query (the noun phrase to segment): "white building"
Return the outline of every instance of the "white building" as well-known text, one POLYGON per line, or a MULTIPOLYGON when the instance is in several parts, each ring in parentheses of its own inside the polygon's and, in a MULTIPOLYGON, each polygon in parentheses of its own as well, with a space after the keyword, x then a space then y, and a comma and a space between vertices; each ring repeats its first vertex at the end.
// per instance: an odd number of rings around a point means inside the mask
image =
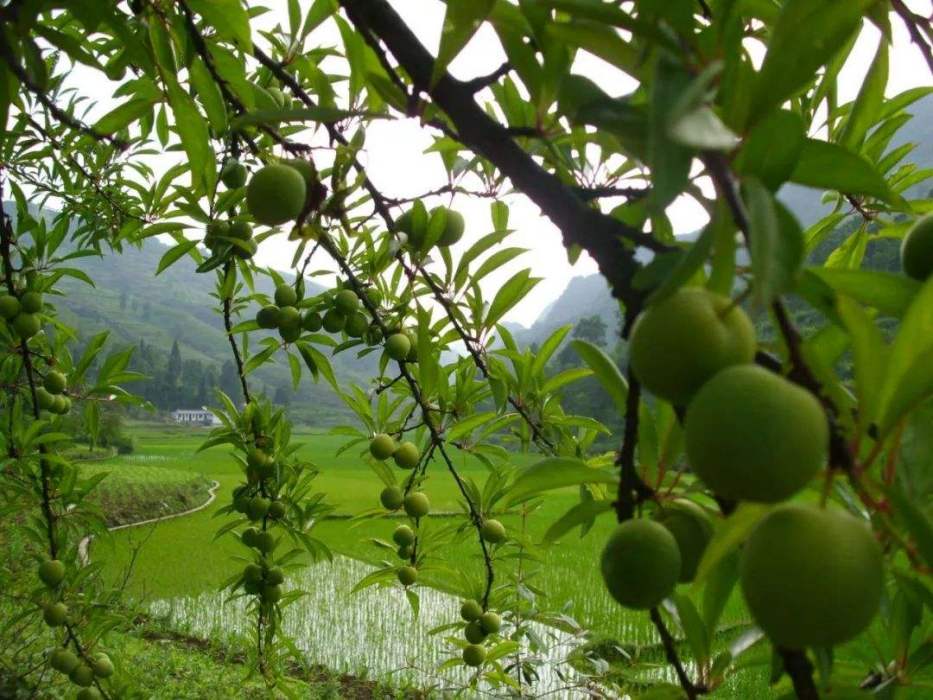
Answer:
POLYGON ((203 407, 199 409, 179 409, 172 411, 170 415, 175 422, 184 425, 192 425, 211 426, 220 424, 219 419, 208 409, 203 407))

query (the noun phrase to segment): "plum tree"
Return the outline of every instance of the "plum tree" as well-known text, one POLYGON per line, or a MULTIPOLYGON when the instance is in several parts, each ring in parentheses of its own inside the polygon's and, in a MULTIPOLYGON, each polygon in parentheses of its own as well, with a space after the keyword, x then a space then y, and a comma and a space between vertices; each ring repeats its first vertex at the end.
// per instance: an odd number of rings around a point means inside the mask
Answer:
POLYGON ((298 301, 298 296, 294 287, 288 284, 283 283, 276 286, 274 296, 275 304, 280 307, 291 307, 296 305, 298 301))
POLYGON ((504 526, 500 521, 493 519, 485 519, 482 524, 480 532, 483 539, 488 542, 493 544, 500 543, 506 539, 506 530, 504 526))
POLYGON ((408 525, 402 524, 397 526, 393 533, 392 538, 395 543, 400 546, 408 546, 414 544, 416 537, 414 531, 408 525))
POLYGON ((866 523, 840 510, 786 503, 772 511, 755 527, 743 551, 740 567, 741 587, 749 608, 757 623, 774 643, 793 650, 812 646, 827 647, 852 639, 867 627, 879 609, 884 584, 882 552, 866 523))
POLYGON ((385 345, 385 350, 389 357, 397 361, 405 361, 413 347, 411 341, 408 336, 402 333, 394 333, 387 338, 385 345))
POLYGON ((476 644, 470 644, 463 649, 462 656, 463 661, 467 666, 476 667, 482 666, 486 658, 486 651, 483 646, 476 644))
POLYGON ((386 460, 394 454, 397 448, 396 442, 392 436, 384 433, 379 433, 374 436, 370 443, 369 449, 371 454, 375 459, 382 460, 386 460))
POLYGON ((687 409, 685 424, 685 444, 690 464, 703 481, 717 494, 728 498, 766 502, 776 502, 785 499, 803 487, 824 463, 828 445, 828 424, 822 407, 813 394, 778 375, 755 365, 741 365, 723 370, 703 386, 687 409))
POLYGON ((222 167, 220 173, 220 179, 227 188, 234 189, 244 186, 246 183, 248 174, 245 166, 238 159, 232 158, 226 161, 222 167))
POLYGON ((908 276, 921 281, 928 279, 933 273, 933 214, 928 214, 915 222, 903 239, 901 250, 901 262, 903 270, 908 276))
POLYGON ((661 524, 647 519, 634 519, 621 523, 610 536, 601 554, 601 572, 608 591, 616 601, 625 607, 635 609, 648 609, 656 606, 672 593, 681 573, 681 561, 677 542, 672 534, 661 524))
POLYGON ((411 586, 417 581, 418 575, 417 569, 412 566, 401 566, 397 571, 397 580, 404 586, 411 586))
POLYGON ((471 599, 463 601, 460 610, 460 614, 463 620, 469 622, 478 619, 483 613, 483 609, 481 605, 478 601, 471 599))
POLYGON ((654 394, 677 405, 685 405, 704 383, 720 370, 731 365, 750 362, 754 356, 756 345, 754 327, 745 312, 728 298, 698 287, 685 287, 648 308, 637 317, 630 336, 630 361, 632 370, 643 385, 654 394))
POLYGON ((692 501, 685 499, 678 499, 663 504, 662 508, 655 514, 654 519, 670 531, 677 542, 681 560, 681 570, 679 581, 688 582, 693 580, 701 558, 713 534, 713 523, 707 511, 692 501))
POLYGON ((393 511, 397 510, 402 507, 404 500, 404 495, 402 490, 396 486, 387 486, 380 494, 380 502, 383 507, 388 510, 393 511))
POLYGON ((416 519, 424 517, 430 512, 430 503, 428 497, 422 492, 413 492, 404 497, 404 508, 408 516, 416 519))
POLYGON ((403 441, 397 448, 393 454, 393 458, 397 466, 404 469, 414 469, 420 463, 420 451, 416 444, 409 441, 403 441))
POLYGON ((290 220, 295 220, 302 212, 306 197, 306 187, 304 179, 298 171, 291 167, 281 164, 273 164, 265 166, 252 175, 246 190, 246 205, 251 215, 258 223, 270 226, 280 225, 290 220))
POLYGON ((38 569, 38 577, 48 588, 55 588, 59 586, 64 579, 66 573, 66 569, 63 561, 57 560, 46 560, 41 563, 38 569))
POLYGON ((51 394, 61 394, 65 390, 67 383, 65 375, 55 370, 50 370, 46 375, 43 382, 43 387, 51 394))

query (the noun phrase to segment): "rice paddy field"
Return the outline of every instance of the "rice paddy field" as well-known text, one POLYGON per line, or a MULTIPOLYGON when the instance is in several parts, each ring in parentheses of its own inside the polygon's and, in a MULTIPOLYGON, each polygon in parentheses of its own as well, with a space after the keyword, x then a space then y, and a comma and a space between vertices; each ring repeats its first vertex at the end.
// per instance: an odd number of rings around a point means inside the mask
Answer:
MULTIPOLYGON (((438 670, 438 666, 459 650, 434 628, 457 620, 458 604, 472 582, 448 575, 448 562, 468 562, 479 579, 483 567, 471 538, 437 551, 419 581, 420 614, 415 619, 401 587, 375 587, 351 594, 352 586, 386 558, 386 550, 374 546, 372 538, 389 539, 396 523, 392 517, 356 518, 377 506, 381 484, 358 449, 336 455, 346 436, 307 432, 296 435, 303 454, 321 470, 315 485, 335 507, 333 515, 318 523, 312 532, 334 552, 333 560, 314 563, 292 575, 286 585, 308 593, 286 609, 286 629, 309 660, 338 672, 445 692, 461 686, 468 677, 459 669, 438 670)), ((243 551, 232 535, 212 539, 225 520, 215 516, 241 478, 225 447, 196 452, 207 432, 152 425, 133 427, 138 452, 83 466, 89 471, 108 471, 113 482, 205 484, 215 480, 220 484, 217 500, 200 512, 151 525, 119 530, 93 544, 91 557, 105 566, 105 574, 119 580, 134 559, 128 591, 137 601, 184 632, 207 637, 241 639, 246 632, 244 607, 218 591, 221 582, 242 566, 232 559, 243 551)), ((547 594, 538 607, 568 615, 587 631, 588 641, 617 651, 621 673, 626 674, 626 655, 657 661, 654 679, 666 673, 661 650, 647 615, 627 612, 612 601, 604 590, 597 564, 601 546, 614 523, 605 517, 582 540, 575 531, 558 545, 541 550, 529 585, 547 594)), ((764 644, 758 653, 748 653, 749 668, 733 677, 715 696, 749 699, 778 697, 766 687, 770 656, 764 644)), ((539 541, 547 527, 578 499, 575 491, 554 492, 539 509, 523 520, 517 513, 499 516, 512 533, 524 528, 529 539, 539 541)), ((539 654, 553 662, 562 661, 582 642, 584 633, 567 624, 561 627, 537 625, 534 632, 545 642, 539 654)), ((434 514, 459 510, 456 487, 446 471, 437 466, 422 489, 430 496, 434 514)), ((563 664, 564 678, 545 672, 533 690, 535 695, 576 697, 574 669, 563 664)), ((732 596, 724 618, 723 646, 736 636, 729 628, 749 620, 738 595, 732 596)), ((486 468, 461 456, 460 471, 482 482, 486 468)), ((516 565, 511 557, 496 564, 502 578, 516 565)), ((452 519, 437 515, 428 526, 447 527, 452 519)), ((515 455, 516 464, 530 464, 537 458, 532 455, 515 455)))

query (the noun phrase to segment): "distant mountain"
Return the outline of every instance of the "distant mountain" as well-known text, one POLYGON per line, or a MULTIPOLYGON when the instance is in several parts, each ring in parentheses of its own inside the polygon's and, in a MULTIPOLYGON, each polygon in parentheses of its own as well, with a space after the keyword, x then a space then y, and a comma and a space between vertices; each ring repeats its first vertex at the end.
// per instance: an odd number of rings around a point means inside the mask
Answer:
MULTIPOLYGON (((539 343, 561 326, 574 323, 581 318, 598 314, 606 324, 608 329, 607 337, 612 338, 619 328, 618 304, 611 296, 607 285, 599 274, 572 277, 564 291, 529 327, 516 324, 505 324, 519 344, 539 343)), ((890 152, 908 142, 915 147, 902 161, 916 164, 917 168, 933 168, 933 95, 928 95, 906 110, 914 117, 903 126, 892 141, 890 152)), ((830 212, 830 207, 822 202, 822 191, 789 183, 779 191, 778 196, 796 216, 805 228, 830 212)), ((896 245, 891 245, 891 241, 877 241, 869 244, 866 265, 886 269, 890 267, 892 254, 896 256, 896 245)), ((907 196, 920 196, 931 188, 927 181, 907 189, 907 196)), ((844 223, 838 235, 832 236, 823 247, 839 244, 842 235, 849 232, 844 223)), ((816 251, 817 258, 825 258, 826 251, 816 251)))

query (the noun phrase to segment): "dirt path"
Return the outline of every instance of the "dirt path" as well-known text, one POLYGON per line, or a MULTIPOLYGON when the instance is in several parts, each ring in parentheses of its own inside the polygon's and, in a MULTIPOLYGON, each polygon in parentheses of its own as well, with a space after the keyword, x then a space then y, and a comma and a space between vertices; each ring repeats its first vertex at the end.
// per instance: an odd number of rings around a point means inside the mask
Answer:
MULTIPOLYGON (((206 508, 213 503, 220 485, 219 481, 213 480, 208 490, 209 496, 205 502, 193 508, 180 512, 154 518, 109 527, 108 531, 112 532, 118 530, 152 524, 193 514, 206 508)), ((88 535, 79 542, 78 553, 79 560, 82 565, 86 565, 90 562, 89 553, 89 547, 93 536, 88 535)))

